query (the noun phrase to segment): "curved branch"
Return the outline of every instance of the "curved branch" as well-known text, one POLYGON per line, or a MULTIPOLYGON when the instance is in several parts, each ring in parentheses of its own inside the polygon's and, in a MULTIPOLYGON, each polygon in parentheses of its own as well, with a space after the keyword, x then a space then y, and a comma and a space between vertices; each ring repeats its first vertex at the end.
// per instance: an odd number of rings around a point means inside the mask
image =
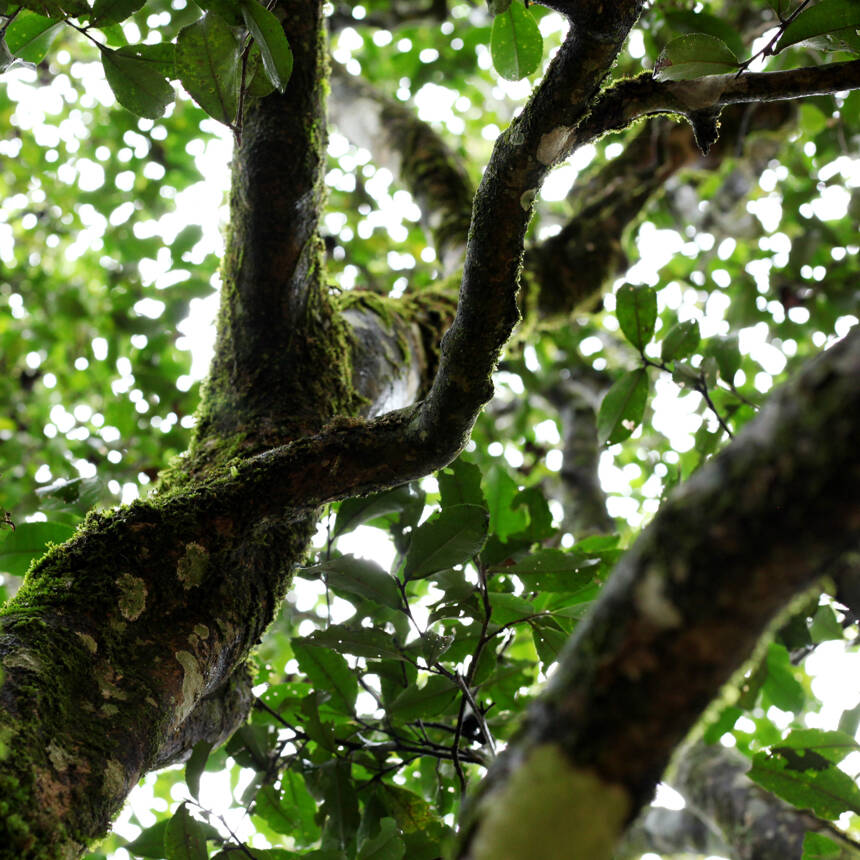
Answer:
POLYGON ((539 844, 549 825, 568 819, 573 832, 567 832, 571 856, 609 857, 622 828, 648 800, 672 753, 708 703, 751 652, 764 629, 792 596, 813 582, 831 562, 860 538, 860 459, 856 444, 856 415, 860 414, 860 329, 856 329, 777 392, 735 441, 674 493, 618 565, 590 616, 580 625, 560 659, 558 669, 515 740, 490 771, 467 824, 459 856, 480 860, 494 856, 493 823, 500 816, 531 819, 522 836, 525 845, 539 844), (577 821, 569 812, 581 799, 589 816, 603 805, 606 825, 598 846, 577 845, 577 821), (521 786, 544 783, 547 787, 534 802, 542 804, 539 815, 522 809, 521 786), (559 785, 585 797, 565 797, 560 808, 559 785))
POLYGON ((649 75, 622 81, 607 89, 595 103, 594 108, 569 141, 563 153, 559 153, 559 160, 566 158, 578 147, 610 131, 623 129, 641 117, 662 113, 679 113, 689 116, 734 104, 788 100, 833 93, 860 88, 860 59, 841 63, 774 72, 716 75, 685 81, 658 81, 649 75))

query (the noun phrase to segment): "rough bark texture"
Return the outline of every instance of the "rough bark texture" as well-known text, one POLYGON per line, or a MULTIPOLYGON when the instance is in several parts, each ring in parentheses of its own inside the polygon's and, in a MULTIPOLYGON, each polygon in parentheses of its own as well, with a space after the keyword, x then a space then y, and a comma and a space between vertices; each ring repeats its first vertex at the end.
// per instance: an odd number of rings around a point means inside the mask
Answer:
MULTIPOLYGON (((720 687, 751 653, 761 633, 792 595, 810 584, 860 538, 860 457, 857 450, 855 416, 860 413, 860 332, 855 331, 773 396, 761 413, 731 445, 674 493, 618 566, 591 614, 577 629, 546 692, 530 714, 520 736, 491 770, 476 804, 459 856, 489 860, 485 836, 490 809, 506 805, 510 816, 518 809, 512 789, 524 774, 538 774, 545 749, 565 757, 568 766, 552 774, 561 786, 571 775, 588 778, 589 791, 613 797, 620 828, 646 803, 670 756, 720 687)), ((539 818, 525 828, 524 844, 538 839, 547 822, 539 818)), ((610 856, 613 838, 607 837, 603 852, 588 856, 610 856)))

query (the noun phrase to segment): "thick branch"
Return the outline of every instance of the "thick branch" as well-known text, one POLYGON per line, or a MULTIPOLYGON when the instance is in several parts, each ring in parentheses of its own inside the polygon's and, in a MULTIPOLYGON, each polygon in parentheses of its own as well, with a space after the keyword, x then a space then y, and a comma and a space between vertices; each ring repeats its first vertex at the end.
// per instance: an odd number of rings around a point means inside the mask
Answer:
POLYGON ((751 652, 759 636, 790 597, 813 582, 833 560, 860 540, 860 459, 856 444, 856 417, 860 412, 860 329, 814 361, 770 399, 760 415, 729 446, 674 493, 615 570, 591 615, 576 631, 545 694, 531 712, 522 731, 490 773, 474 808, 459 856, 482 860, 493 856, 493 822, 500 815, 534 820, 523 832, 523 844, 539 844, 549 820, 562 821, 577 801, 565 797, 563 810, 551 802, 553 787, 539 797, 544 805, 540 816, 524 816, 517 804, 518 787, 537 779, 548 767, 554 783, 587 793, 587 803, 605 805, 607 827, 593 853, 571 849, 572 856, 609 857, 619 832, 649 798, 671 754, 707 704, 751 652))
POLYGON ((680 113, 688 115, 741 103, 789 100, 860 88, 860 59, 847 62, 775 72, 717 75, 686 81, 658 81, 647 75, 631 80, 621 81, 604 92, 585 121, 580 126, 559 158, 565 158, 578 147, 610 131, 623 129, 639 118, 656 113, 680 113))

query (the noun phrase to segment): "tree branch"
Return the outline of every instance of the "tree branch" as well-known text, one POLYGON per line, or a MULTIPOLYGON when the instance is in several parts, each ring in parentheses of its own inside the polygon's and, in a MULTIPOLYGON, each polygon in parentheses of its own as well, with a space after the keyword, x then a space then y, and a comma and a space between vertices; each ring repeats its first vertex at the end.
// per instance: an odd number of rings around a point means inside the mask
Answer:
POLYGON ((859 467, 854 416, 860 413, 860 330, 856 329, 771 397, 764 409, 731 444, 672 495, 615 570, 593 610, 563 652, 558 669, 515 740, 493 766, 472 809, 458 857, 480 860, 494 856, 493 823, 500 816, 530 821, 522 830, 523 844, 534 845, 545 836, 549 822, 571 821, 564 835, 574 856, 609 857, 623 828, 649 798, 671 754, 721 686, 750 654, 759 636, 792 595, 811 584, 838 555, 857 544, 860 527, 859 467), (577 845, 579 823, 569 811, 581 798, 561 797, 560 785, 582 796, 584 813, 592 817, 603 806, 606 827, 597 844, 577 845), (542 783, 548 788, 533 800, 541 811, 522 810, 518 787, 542 783))

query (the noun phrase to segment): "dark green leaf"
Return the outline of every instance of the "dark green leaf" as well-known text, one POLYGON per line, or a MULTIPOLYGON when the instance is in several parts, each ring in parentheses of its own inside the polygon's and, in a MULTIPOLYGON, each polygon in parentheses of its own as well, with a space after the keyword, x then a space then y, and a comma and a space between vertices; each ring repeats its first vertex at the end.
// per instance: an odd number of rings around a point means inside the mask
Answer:
POLYGON ((643 285, 635 285, 625 284, 619 288, 616 294, 616 315, 622 331, 629 342, 641 352, 651 339, 655 328, 657 313, 656 292, 654 288, 643 285))
POLYGON ((69 539, 75 531, 71 526, 55 522, 19 523, 14 531, 6 531, 4 539, 0 540, 0 570, 18 576, 23 576, 33 560, 44 554, 50 543, 60 544, 69 539))
POLYGON ((817 816, 830 820, 838 818, 845 810, 860 814, 860 790, 851 776, 835 766, 822 767, 814 757, 786 754, 775 751, 771 753, 762 752, 755 755, 752 767, 748 772, 749 778, 801 809, 809 809, 817 816), (811 767, 805 767, 805 763, 810 763, 811 767))
POLYGON ((122 22, 144 6, 146 0, 94 0, 92 11, 90 18, 90 23, 95 26, 122 22))
POLYGON ((340 847, 346 850, 355 836, 359 823, 359 813, 358 800, 354 784, 351 778, 351 770, 349 764, 343 761, 331 761, 323 765, 321 774, 324 802, 324 808, 326 815, 325 830, 335 838, 340 847))
POLYGON ((536 611, 532 603, 514 594, 494 592, 490 592, 489 598, 492 610, 491 618, 494 623, 503 625, 535 615, 536 611))
POLYGON ((176 45, 176 63, 179 79, 192 98, 212 117, 228 125, 232 124, 237 117, 240 71, 241 44, 232 28, 223 18, 211 13, 180 30, 176 45))
POLYGON ((246 26, 253 36, 261 52, 264 69, 273 86, 283 93, 292 74, 293 56, 281 23, 275 15, 256 0, 242 0, 241 9, 246 26))
POLYGON ((336 537, 353 529, 358 525, 386 514, 403 512, 414 506, 418 498, 411 485, 405 484, 391 490, 367 496, 343 500, 339 507, 332 535, 336 537))
POLYGON ((481 486, 481 471, 476 465, 460 457, 436 475, 441 497, 441 506, 445 508, 458 504, 470 504, 482 507, 488 507, 481 486))
POLYGON ((489 515, 485 509, 472 504, 459 504, 443 510, 433 518, 416 529, 405 560, 404 575, 407 580, 423 578, 433 573, 469 560, 479 551, 486 538, 489 515))
POLYGON ((849 35, 860 29, 860 2, 856 0, 819 0, 821 1, 804 9, 786 28, 776 46, 777 52, 789 46, 827 35, 839 36, 841 31, 848 31, 849 35))
POLYGON ((661 349, 662 361, 667 362, 688 357, 694 353, 700 342, 699 326, 697 321, 693 320, 678 323, 669 329, 662 342, 661 349))
POLYGON ((301 835, 313 837, 314 831, 313 818, 316 811, 316 803, 308 791, 301 776, 287 771, 282 778, 283 788, 279 791, 270 785, 264 787, 257 792, 253 812, 262 818, 277 833, 294 836, 301 835))
POLYGON ((401 838, 395 821, 391 818, 383 818, 380 822, 380 831, 377 836, 366 841, 359 849, 356 860, 401 860, 405 852, 405 846, 401 838))
POLYGON ((575 592, 590 582, 599 566, 597 560, 583 557, 577 554, 554 548, 540 549, 518 561, 513 565, 500 569, 505 573, 514 573, 521 579, 527 590, 542 592, 575 592))
POLYGON ((518 80, 529 75, 537 69, 541 61, 543 45, 541 33, 531 13, 517 0, 513 0, 505 11, 497 14, 493 20, 491 35, 491 53, 495 69, 504 78, 511 80, 518 80))
MULTIPOLYGON (((117 49, 116 53, 121 56, 131 57, 148 64, 153 71, 165 78, 172 79, 176 77, 175 58, 175 45, 167 42, 149 45, 143 44, 128 45, 117 49)), ((210 291, 212 286, 207 284, 210 291)))
POLYGON ((299 570, 299 575, 309 579, 324 576, 325 581, 331 588, 353 594, 393 609, 400 609, 402 602, 397 582, 375 562, 348 555, 326 561, 319 565, 299 570))
POLYGON ((185 773, 186 783, 193 798, 198 799, 199 793, 200 779, 210 753, 213 747, 211 743, 205 740, 201 740, 194 745, 191 756, 186 764, 185 773))
POLYGON ((423 687, 412 686, 403 691, 390 705, 388 710, 391 717, 395 717, 400 720, 407 721, 423 717, 428 718, 432 715, 440 715, 456 698, 458 689, 454 683, 445 677, 432 676, 423 687))
POLYGON ((183 803, 167 824, 164 839, 164 844, 167 860, 208 860, 208 852, 206 846, 206 832, 201 823, 192 817, 183 803))
POLYGON ((293 641, 291 646, 300 667, 316 687, 330 694, 334 703, 347 713, 352 711, 358 691, 358 684, 355 674, 341 655, 317 646, 303 644, 298 641, 293 641))
POLYGON ((597 423, 599 445, 612 444, 622 441, 630 436, 643 417, 649 389, 647 371, 643 368, 628 372, 615 382, 604 397, 599 410, 597 423))
POLYGON ((165 833, 169 823, 169 819, 164 819, 147 828, 134 839, 122 846, 131 854, 138 857, 151 858, 158 860, 165 857, 165 833))
POLYGON ((378 629, 344 625, 331 625, 324 630, 317 631, 301 641, 310 644, 332 649, 336 652, 374 658, 403 659, 403 655, 390 635, 378 629))
POLYGON ((44 58, 59 30, 64 25, 54 19, 40 15, 32 11, 26 9, 19 12, 9 25, 5 33, 5 41, 10 53, 16 57, 26 62, 38 63, 44 58))
POLYGON ((787 749, 810 751, 822 757, 831 763, 837 764, 850 754, 860 750, 860 744, 851 736, 842 731, 834 730, 808 729, 794 729, 779 745, 780 752, 787 749))
POLYGON ((546 672, 546 667, 557 659, 558 654, 564 646, 568 638, 567 634, 557 629, 532 624, 531 631, 535 647, 546 672))
POLYGON ((710 75, 736 72, 739 65, 737 58, 730 48, 722 39, 703 33, 695 33, 682 36, 672 40, 666 45, 655 66, 655 79, 675 81, 692 79, 710 75))
POLYGON ((167 107, 174 99, 174 89, 149 62, 120 53, 104 46, 99 46, 106 78, 118 102, 128 110, 139 116, 155 119, 161 117, 167 107))
POLYGON ((711 355, 716 359, 720 374, 727 383, 732 384, 736 373, 740 366, 741 358, 737 334, 727 336, 715 336, 709 339, 707 343, 706 354, 711 355))

